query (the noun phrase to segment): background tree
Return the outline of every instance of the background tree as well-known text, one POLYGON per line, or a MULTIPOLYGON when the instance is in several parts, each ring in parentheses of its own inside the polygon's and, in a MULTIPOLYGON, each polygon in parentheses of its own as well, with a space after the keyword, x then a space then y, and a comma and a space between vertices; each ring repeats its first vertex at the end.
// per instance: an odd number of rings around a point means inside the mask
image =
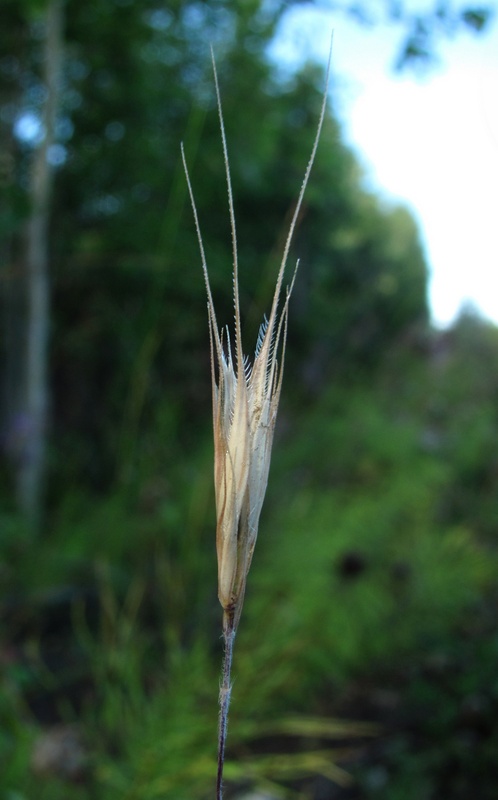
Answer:
POLYGON ((19 458, 18 488, 21 507, 34 525, 39 524, 42 505, 49 395, 48 376, 48 349, 50 316, 49 287, 49 266, 51 258, 48 238, 51 204, 53 146, 55 141, 55 132, 58 102, 60 91, 60 72, 63 52, 63 0, 50 0, 45 13, 44 26, 44 42, 42 52, 42 80, 40 88, 45 94, 41 115, 42 141, 35 151, 31 168, 29 192, 30 196, 30 210, 26 228, 26 253, 25 258, 27 301, 27 319, 24 389, 25 397, 20 409, 20 415, 26 428, 24 446, 19 458))
MULTIPOLYGON (((42 504, 49 394, 48 379, 48 346, 50 315, 49 290, 49 264, 51 259, 48 232, 51 209, 52 165, 63 45, 62 36, 63 21, 61 0, 51 0, 40 15, 35 9, 31 24, 38 25, 41 45, 33 63, 39 60, 39 75, 24 64, 24 80, 19 80, 23 90, 22 104, 37 96, 39 113, 39 144, 34 149, 24 177, 28 205, 24 242, 21 246, 18 263, 19 275, 11 274, 12 284, 6 288, 9 350, 7 354, 7 407, 10 444, 16 467, 15 481, 20 506, 32 525, 39 525, 42 504)), ((20 73, 23 68, 19 63, 14 67, 15 57, 11 57, 11 71, 20 73)), ((26 14, 33 13, 26 3, 26 14)))

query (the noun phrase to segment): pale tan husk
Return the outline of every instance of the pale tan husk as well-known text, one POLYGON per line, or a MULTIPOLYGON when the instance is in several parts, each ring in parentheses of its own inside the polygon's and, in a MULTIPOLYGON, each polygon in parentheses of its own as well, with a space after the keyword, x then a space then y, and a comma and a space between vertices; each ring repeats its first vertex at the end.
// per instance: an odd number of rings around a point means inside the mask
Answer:
MULTIPOLYGON (((201 253, 203 271, 207 290, 211 353, 214 443, 214 471, 217 523, 216 541, 218 564, 218 596, 231 629, 236 630, 242 607, 246 583, 258 532, 259 519, 267 485, 273 439, 282 382, 289 300, 295 275, 279 310, 284 274, 292 238, 316 151, 325 113, 327 88, 325 92, 315 141, 292 219, 279 270, 269 318, 261 325, 252 366, 243 356, 240 318, 236 229, 227 148, 216 67, 213 56, 213 65, 226 173, 233 246, 233 275, 235 318, 235 344, 233 353, 228 331, 225 338, 218 328, 196 206, 182 145, 182 155, 201 253)), ((327 72, 327 87, 330 64, 330 57, 327 72)))

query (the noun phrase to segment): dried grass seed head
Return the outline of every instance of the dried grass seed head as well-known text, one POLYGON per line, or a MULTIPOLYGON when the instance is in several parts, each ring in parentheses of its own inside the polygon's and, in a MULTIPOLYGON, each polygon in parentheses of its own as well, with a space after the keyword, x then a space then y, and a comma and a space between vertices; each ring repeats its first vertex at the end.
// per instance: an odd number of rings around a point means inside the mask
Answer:
POLYGON ((235 345, 233 354, 229 335, 224 336, 218 327, 196 205, 182 145, 182 156, 200 250, 207 293, 211 355, 214 442, 214 473, 217 520, 218 596, 227 617, 235 630, 241 613, 246 582, 257 536, 260 515, 267 485, 274 431, 282 382, 289 301, 295 277, 295 272, 280 309, 283 279, 293 235, 316 152, 325 114, 330 66, 330 53, 327 67, 326 84, 316 136, 290 226, 278 274, 269 318, 261 325, 252 366, 243 356, 240 316, 236 225, 228 154, 216 65, 211 50, 226 177, 233 252, 233 283, 235 318, 235 345))

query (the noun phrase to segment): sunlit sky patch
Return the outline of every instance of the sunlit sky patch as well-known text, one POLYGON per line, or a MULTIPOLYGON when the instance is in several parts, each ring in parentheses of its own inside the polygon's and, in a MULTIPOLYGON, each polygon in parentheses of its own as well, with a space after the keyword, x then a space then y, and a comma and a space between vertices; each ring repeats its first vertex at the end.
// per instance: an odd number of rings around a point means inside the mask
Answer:
POLYGON ((489 31, 477 36, 462 31, 455 39, 441 43, 438 49, 440 63, 423 77, 410 71, 396 75, 392 68, 402 37, 402 30, 387 25, 365 28, 337 13, 309 7, 289 11, 272 54, 279 63, 298 64, 308 56, 325 63, 329 46, 330 30, 334 30, 333 60, 334 86, 332 90, 336 112, 341 120, 344 137, 356 152, 365 169, 366 185, 388 200, 399 200, 408 205, 418 220, 430 270, 429 300, 434 324, 446 325, 454 319, 462 308, 470 304, 498 324, 498 26, 491 24, 489 31))

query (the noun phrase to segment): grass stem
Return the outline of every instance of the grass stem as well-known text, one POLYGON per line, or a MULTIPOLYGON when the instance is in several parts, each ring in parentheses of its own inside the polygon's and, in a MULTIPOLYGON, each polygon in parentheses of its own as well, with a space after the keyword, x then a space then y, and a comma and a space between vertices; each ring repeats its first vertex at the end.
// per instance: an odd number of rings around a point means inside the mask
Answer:
POLYGON ((220 709, 219 716, 218 749, 218 762, 216 792, 216 800, 222 800, 223 794, 223 785, 222 787, 228 719, 231 691, 231 671, 233 651, 233 647, 236 631, 234 616, 234 612, 225 612, 223 620, 223 630, 224 652, 219 700, 220 709))

